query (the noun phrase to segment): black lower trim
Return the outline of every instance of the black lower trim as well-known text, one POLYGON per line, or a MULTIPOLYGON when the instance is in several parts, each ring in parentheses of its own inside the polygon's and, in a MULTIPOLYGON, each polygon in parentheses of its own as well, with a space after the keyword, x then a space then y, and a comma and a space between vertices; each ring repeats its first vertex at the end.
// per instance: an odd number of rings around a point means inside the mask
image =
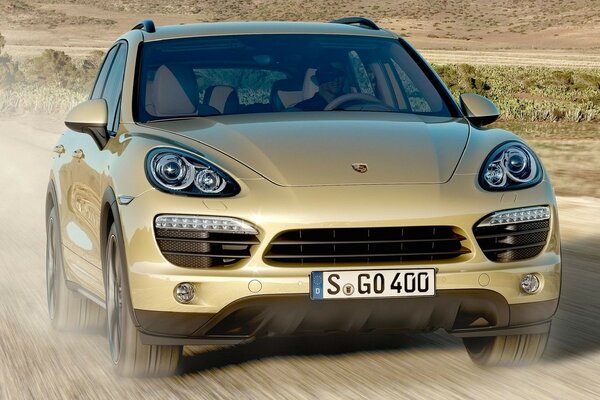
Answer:
POLYGON ((449 333, 458 337, 475 337, 498 336, 513 335, 546 333, 550 330, 551 321, 546 321, 541 323, 531 325, 527 325, 495 329, 475 329, 471 330, 467 329, 463 330, 450 331, 449 333))
POLYGON ((558 299, 545 301, 529 303, 515 304, 510 306, 510 325, 513 326, 525 325, 534 323, 545 320, 548 320, 552 318, 556 312, 558 307, 558 299))
POLYGON ((234 345, 251 342, 254 338, 226 338, 212 337, 208 338, 178 337, 170 337, 153 335, 140 331, 141 342, 146 345, 171 345, 169 346, 178 345, 234 345))
POLYGON ((276 295, 247 297, 231 304, 194 332, 193 336, 230 336, 263 336, 331 333, 376 333, 426 332, 441 328, 448 330, 467 327, 482 317, 489 323, 485 326, 504 326, 509 324, 509 307, 503 297, 495 292, 487 290, 440 290, 435 297, 419 298, 357 299, 313 301, 306 295, 276 295))
POLYGON ((461 329, 450 331, 454 336, 463 337, 478 337, 487 336, 510 335, 530 334, 547 332, 550 327, 551 319, 557 311, 558 305, 558 299, 545 301, 510 305, 510 322, 507 327, 497 328, 461 329))
POLYGON ((262 336, 319 335, 325 334, 364 333, 392 334, 411 332, 427 332, 443 329, 454 335, 464 337, 489 336, 528 333, 540 333, 547 329, 550 319, 556 310, 558 300, 511 305, 497 291, 479 290, 439 290, 435 297, 419 298, 324 300, 320 301, 310 300, 308 295, 270 295, 246 297, 231 304, 216 314, 180 313, 135 310, 144 342, 148 344, 232 344, 246 342, 262 336))
POLYGON ((135 310, 136 319, 140 324, 139 330, 147 335, 186 339, 227 339, 245 340, 261 336, 342 333, 391 333, 432 331, 440 328, 448 330, 472 328, 474 322, 477 326, 490 327, 508 326, 510 316, 509 306, 501 295, 489 290, 441 290, 432 298, 358 299, 313 301, 306 295, 271 295, 246 297, 231 304, 216 314, 176 313, 135 310))
POLYGON ((177 336, 191 336, 193 332, 210 320, 215 314, 191 313, 182 313, 157 311, 137 310, 136 308, 135 313, 137 320, 140 324, 141 330, 150 334, 156 335, 177 336))

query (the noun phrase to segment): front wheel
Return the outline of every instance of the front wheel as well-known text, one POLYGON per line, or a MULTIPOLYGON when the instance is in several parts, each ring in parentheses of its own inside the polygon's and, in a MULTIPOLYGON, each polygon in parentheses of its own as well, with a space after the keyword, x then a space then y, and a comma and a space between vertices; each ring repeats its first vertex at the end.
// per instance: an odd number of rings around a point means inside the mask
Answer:
POLYGON ((124 376, 135 376, 142 377, 171 375, 175 373, 182 351, 182 346, 146 345, 141 342, 140 334, 132 320, 130 299, 124 286, 122 257, 119 247, 119 235, 113 222, 107 239, 105 265, 106 281, 106 302, 109 348, 113 364, 118 374, 124 376))
POLYGON ((548 332, 533 334, 487 337, 464 338, 463 341, 471 360, 480 365, 491 366, 517 366, 533 364, 538 361, 543 356, 549 337, 549 329, 548 332))

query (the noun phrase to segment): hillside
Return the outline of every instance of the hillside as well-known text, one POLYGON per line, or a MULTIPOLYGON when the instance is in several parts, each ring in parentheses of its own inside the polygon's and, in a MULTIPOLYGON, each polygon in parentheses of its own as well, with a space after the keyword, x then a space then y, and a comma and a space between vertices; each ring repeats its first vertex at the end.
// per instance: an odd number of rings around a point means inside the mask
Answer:
POLYGON ((104 49, 121 33, 143 18, 152 18, 159 24, 166 24, 232 20, 302 20, 325 21, 343 16, 354 15, 367 16, 381 25, 405 36, 419 49, 442 50, 452 49, 471 50, 514 50, 525 52, 548 50, 582 54, 589 59, 596 60, 600 44, 600 0, 480 0, 476 1, 458 0, 431 0, 427 1, 403 0, 218 0, 183 0, 175 4, 161 1, 121 0, 110 2, 98 2, 94 0, 0 0, 0 32, 7 38, 7 51, 19 58, 38 54, 46 47, 65 49, 70 55, 83 55, 91 49, 104 49))

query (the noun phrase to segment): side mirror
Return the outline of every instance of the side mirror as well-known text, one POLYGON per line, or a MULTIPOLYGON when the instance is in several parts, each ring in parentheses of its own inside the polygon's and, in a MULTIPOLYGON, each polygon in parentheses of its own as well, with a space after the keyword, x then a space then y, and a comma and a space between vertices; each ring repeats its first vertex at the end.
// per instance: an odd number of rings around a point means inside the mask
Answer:
POLYGON ((95 99, 83 102, 72 109, 67 115, 65 121, 65 125, 70 129, 74 131, 88 134, 92 136, 101 149, 104 147, 108 140, 107 123, 108 125, 108 108, 105 99, 95 99))
POLYGON ((484 97, 476 94, 467 93, 460 95, 460 106, 462 111, 468 120, 476 126, 479 127, 490 124, 497 120, 501 114, 496 107, 491 101, 484 97))

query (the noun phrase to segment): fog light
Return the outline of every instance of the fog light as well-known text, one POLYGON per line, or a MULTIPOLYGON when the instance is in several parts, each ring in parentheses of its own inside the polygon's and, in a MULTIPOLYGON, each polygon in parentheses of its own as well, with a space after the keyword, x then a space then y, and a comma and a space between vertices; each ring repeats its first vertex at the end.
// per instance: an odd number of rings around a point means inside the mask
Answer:
POLYGON ((533 274, 527 274, 522 277, 521 282, 521 289, 527 294, 533 294, 539 291, 541 285, 540 284, 540 280, 537 275, 533 274))
POLYGON ((174 294, 175 299, 180 303, 184 304, 188 303, 194 299, 195 295, 195 287, 190 283, 180 283, 175 287, 174 294))

